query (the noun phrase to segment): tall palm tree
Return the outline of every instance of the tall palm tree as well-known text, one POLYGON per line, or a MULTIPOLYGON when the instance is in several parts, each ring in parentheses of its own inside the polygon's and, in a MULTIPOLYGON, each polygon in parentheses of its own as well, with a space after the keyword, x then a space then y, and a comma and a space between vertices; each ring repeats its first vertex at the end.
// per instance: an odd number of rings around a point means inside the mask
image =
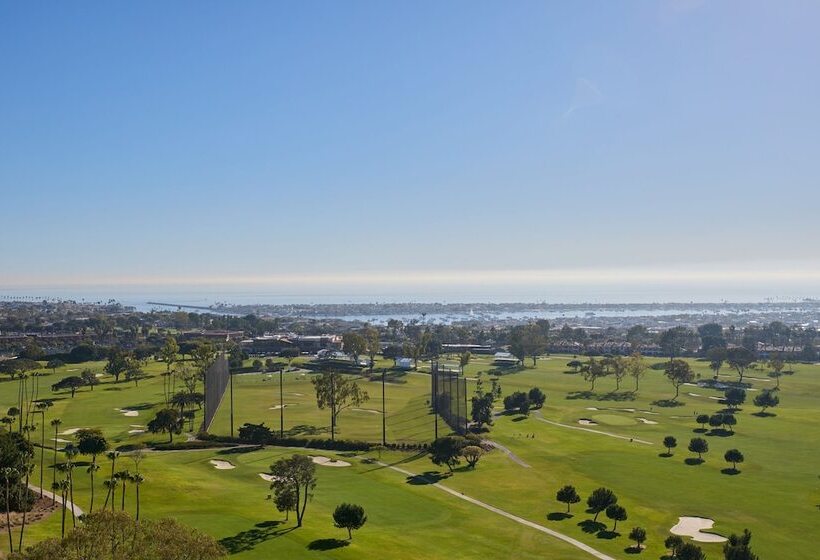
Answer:
MULTIPOLYGON (((112 478, 103 482, 104 486, 108 489, 106 500, 103 507, 103 512, 107 507, 108 501, 115 492, 119 481, 117 478, 112 478)), ((113 508, 114 501, 112 498, 112 512, 113 508)))
POLYGON ((33 460, 33 453, 27 452, 23 454, 21 466, 21 470, 25 472, 25 483, 21 490, 22 499, 20 501, 23 512, 21 530, 20 529, 18 551, 23 551, 23 540, 25 529, 27 522, 27 507, 26 507, 28 488, 30 477, 34 467, 33 460))
POLYGON ((132 479, 132 474, 127 470, 123 470, 116 474, 121 484, 121 511, 125 511, 125 505, 126 489, 128 481, 132 479))
MULTIPOLYGON (((54 487, 56 480, 57 452, 58 442, 57 443, 59 426, 63 423, 59 418, 51 419, 50 425, 54 427, 55 431, 55 434, 53 446, 53 460, 52 471, 53 475, 52 482, 52 487, 54 487)), ((52 505, 56 502, 56 492, 53 492, 52 495, 53 500, 52 505)))
POLYGON ((69 481, 64 479, 59 481, 55 481, 52 485, 52 492, 55 497, 58 490, 61 494, 62 510, 61 533, 61 538, 65 539, 65 529, 66 507, 66 498, 69 486, 69 481))
POLYGON ((131 480, 135 487, 136 497, 136 521, 139 521, 140 513, 140 486, 146 479, 138 472, 132 475, 131 480))
POLYGON ((72 444, 67 444, 64 449, 64 453, 66 457, 66 462, 68 477, 68 488, 70 501, 72 505, 71 509, 72 517, 72 527, 76 528, 76 518, 75 511, 73 506, 74 502, 73 495, 73 471, 75 467, 74 460, 79 453, 78 449, 72 444))
MULTIPOLYGON (((114 480, 115 470, 116 461, 120 454, 120 452, 116 451, 109 451, 106 455, 109 460, 111 460, 111 473, 110 480, 114 480)), ((113 491, 112 486, 108 485, 109 492, 106 497, 106 504, 107 504, 112 491, 113 491)), ((103 509, 105 511, 105 505, 103 509)), ((113 504, 113 497, 112 502, 113 504)))
POLYGON ((39 486, 41 499, 43 496, 44 457, 45 444, 44 446, 45 436, 45 413, 51 405, 51 401, 41 401, 36 404, 36 410, 41 416, 41 432, 40 473, 39 486))
POLYGON ((10 516, 10 480, 17 475, 17 470, 11 467, 5 467, 2 471, 5 483, 5 494, 6 516, 6 524, 9 542, 9 552, 13 553, 13 543, 10 516))
POLYGON ((95 490, 94 474, 101 468, 95 461, 90 464, 86 470, 87 473, 89 473, 91 481, 90 483, 91 493, 91 499, 90 504, 89 513, 93 513, 94 499, 94 488, 95 490))

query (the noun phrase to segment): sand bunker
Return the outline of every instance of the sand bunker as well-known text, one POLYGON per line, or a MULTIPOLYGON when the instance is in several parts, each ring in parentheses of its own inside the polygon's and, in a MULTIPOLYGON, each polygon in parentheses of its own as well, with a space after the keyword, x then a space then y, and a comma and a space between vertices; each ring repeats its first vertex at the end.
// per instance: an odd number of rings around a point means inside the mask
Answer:
POLYGON ((659 413, 657 412, 650 411, 644 410, 639 411, 644 414, 653 415, 659 415, 659 413))
POLYGON ((658 424, 658 422, 646 419, 647 418, 638 417, 635 419, 644 424, 650 425, 654 425, 658 424))
POLYGON ((598 423, 592 420, 583 418, 578 420, 578 424, 588 426, 594 426, 598 425, 598 423))
POLYGON ((725 542, 727 539, 717 534, 701 532, 704 530, 713 528, 714 520, 700 517, 679 517, 678 523, 669 530, 672 534, 691 537, 694 541, 701 542, 712 543, 725 542))
POLYGON ((623 409, 618 409, 622 411, 631 412, 633 413, 637 410, 633 408, 621 408, 623 409))
POLYGON ((139 416, 139 412, 136 410, 115 408, 114 410, 123 414, 124 416, 129 417, 135 417, 139 416))
POLYGON ((59 434, 62 435, 72 435, 76 433, 81 430, 86 429, 84 428, 72 428, 64 431, 59 434))
POLYGON ((708 398, 713 400, 717 400, 718 401, 723 400, 724 397, 709 396, 708 398))
POLYGON ((217 470, 227 470, 234 469, 235 465, 227 461, 213 459, 209 461, 217 470))
POLYGON ((351 408, 351 410, 355 411, 368 413, 375 414, 381 414, 381 411, 373 409, 355 408, 351 408))
POLYGON ((130 427, 133 428, 141 428, 145 427, 143 425, 131 424, 130 427))
POLYGON ((292 403, 287 403, 283 405, 276 405, 272 407, 269 408, 269 410, 277 410, 294 406, 296 406, 292 403))
POLYGON ((137 434, 144 433, 147 431, 144 429, 133 429, 128 431, 129 434, 137 434))
POLYGON ((50 438, 54 441, 58 443, 68 443, 71 441, 60 438, 50 438))
POLYGON ((287 394, 295 396, 304 396, 304 394, 296 392, 290 392, 292 393, 287 393, 287 394))
POLYGON ((104 376, 105 375, 101 373, 97 373, 96 375, 95 373, 95 377, 99 378, 104 376))
POLYGON ((695 393, 689 392, 688 395, 690 396, 697 397, 701 397, 702 395, 695 393))
POLYGON ((259 477, 263 479, 268 482, 272 482, 279 479, 277 476, 266 473, 258 473, 259 477))
POLYGON ((596 407, 587 407, 586 410, 593 411, 597 411, 602 410, 596 407))
POLYGON ((311 458, 313 463, 323 466, 336 467, 348 467, 352 465, 348 462, 339 460, 334 460, 330 458, 322 456, 315 456, 311 458))

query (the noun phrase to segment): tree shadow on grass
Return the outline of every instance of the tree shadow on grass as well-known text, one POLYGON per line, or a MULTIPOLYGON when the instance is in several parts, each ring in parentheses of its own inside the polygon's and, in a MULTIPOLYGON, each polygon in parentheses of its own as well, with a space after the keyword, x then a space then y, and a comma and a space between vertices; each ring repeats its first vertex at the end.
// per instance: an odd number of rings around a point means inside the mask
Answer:
POLYGON ((603 523, 588 519, 580 522, 578 524, 582 531, 589 534, 595 534, 606 529, 606 525, 603 523))
POLYGON ((641 553, 643 549, 637 546, 633 545, 625 548, 624 547, 624 552, 627 554, 639 554, 641 553))
POLYGON ((427 471, 421 474, 406 477, 406 483, 413 485, 429 485, 438 483, 445 479, 449 478, 452 475, 449 473, 443 474, 433 471, 427 471))
POLYGON ((689 457, 684 460, 684 463, 690 466, 697 466, 702 464, 706 461, 700 458, 695 458, 689 457))
POLYGON ((658 456, 664 458, 669 458, 673 456, 673 454, 668 452, 661 452, 663 453, 659 453, 658 456))
POLYGON ((333 538, 327 538, 325 539, 318 539, 311 542, 306 546, 307 549, 313 551, 326 551, 345 547, 349 545, 349 541, 333 538))
POLYGON ((602 401, 614 401, 618 402, 629 401, 634 401, 636 397, 634 393, 629 391, 623 392, 619 392, 613 391, 608 393, 598 396, 597 400, 602 401))
POLYGON ((777 415, 776 413, 768 412, 756 412, 751 415, 762 418, 771 417, 776 417, 777 415))
POLYGON ((563 512, 552 512, 547 515, 547 519, 551 521, 561 521, 572 518, 574 514, 563 512))
POLYGON ((697 429, 693 429, 693 433, 703 434, 708 432, 709 430, 705 428, 695 428, 697 429))
POLYGON ((721 469, 721 473, 725 475, 733 476, 738 475, 742 472, 741 471, 737 469, 729 467, 730 468, 727 468, 721 469))
POLYGON ((597 538, 602 539, 611 540, 620 536, 621 535, 617 531, 607 530, 602 530, 597 533, 597 538))
POLYGON ((529 417, 525 415, 520 415, 512 419, 513 422, 519 422, 527 419, 529 417))
POLYGON ((681 401, 674 400, 668 399, 657 400, 652 402, 651 404, 659 407, 670 408, 680 407, 685 405, 685 403, 681 401))
POLYGON ((127 410, 137 411, 153 409, 154 405, 150 403, 140 403, 140 404, 129 406, 122 407, 122 410, 129 411, 127 410))
POLYGON ((283 535, 295 529, 295 527, 291 527, 284 529, 276 529, 283 522, 279 521, 267 521, 258 523, 251 529, 240 532, 233 536, 220 539, 219 543, 227 550, 229 554, 235 554, 251 550, 260 544, 269 540, 283 535))
POLYGON ((289 429, 284 432, 286 436, 291 437, 302 435, 318 435, 322 434, 329 433, 329 427, 319 427, 311 425, 298 425, 289 429))
POLYGON ((734 435, 734 432, 719 428, 715 429, 711 429, 706 435, 716 437, 730 437, 734 435))

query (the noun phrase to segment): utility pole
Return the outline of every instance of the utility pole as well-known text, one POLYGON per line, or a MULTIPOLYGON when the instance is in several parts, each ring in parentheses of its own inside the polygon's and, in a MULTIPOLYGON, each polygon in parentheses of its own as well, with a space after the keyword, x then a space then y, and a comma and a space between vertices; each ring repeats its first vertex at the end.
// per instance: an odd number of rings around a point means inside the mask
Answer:
POLYGON ((438 370, 438 366, 437 362, 431 362, 431 367, 433 390, 433 407, 435 427, 434 430, 434 439, 438 439, 438 370))
POLYGON ((382 373, 382 445, 386 447, 386 412, 385 389, 385 384, 386 370, 387 369, 383 368, 382 373))
POLYGON ((231 438, 235 437, 234 436, 234 405, 233 382, 233 375, 230 370, 230 366, 229 364, 228 369, 230 388, 230 424, 231 438))

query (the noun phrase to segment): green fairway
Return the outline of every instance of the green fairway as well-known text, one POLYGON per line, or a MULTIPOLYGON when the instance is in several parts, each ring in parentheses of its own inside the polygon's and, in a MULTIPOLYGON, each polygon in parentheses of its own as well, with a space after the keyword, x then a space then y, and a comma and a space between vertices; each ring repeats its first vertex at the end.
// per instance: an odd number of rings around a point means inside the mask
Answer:
MULTIPOLYGON (((527 416, 499 415, 488 436, 513 452, 527 467, 494 450, 472 471, 461 468, 441 481, 445 486, 535 523, 566 534, 616 558, 625 558, 630 527, 645 526, 649 536, 643 558, 658 558, 664 554, 662 543, 679 516, 703 516, 716 520, 713 531, 723 535, 749 528, 754 534, 754 549, 764 558, 778 558, 787 549, 791 558, 813 558, 813 543, 806 536, 815 533, 820 495, 818 474, 820 425, 820 366, 796 365, 794 374, 781 378, 780 404, 769 417, 757 417, 751 390, 732 434, 710 435, 696 432, 695 414, 721 411, 718 391, 696 386, 682 386, 679 406, 665 407, 657 404, 675 393, 661 371, 648 370, 636 395, 630 378, 618 393, 613 379, 600 380, 593 395, 583 378, 566 370, 567 357, 556 356, 500 378, 504 395, 538 385, 549 395, 544 408, 527 416), (584 499, 599 485, 613 489, 630 517, 618 525, 618 534, 589 532, 584 503, 573 505, 573 518, 561 519, 566 506, 555 501, 555 490, 566 484, 574 484, 584 499), (707 438, 710 448, 702 465, 687 465, 687 444, 691 437, 707 438), (724 451, 738 447, 746 457, 738 475, 725 474, 724 451), (670 458, 661 444, 665 435, 675 435, 679 444, 670 458)), ((346 468, 317 467, 319 482, 303 528, 291 531, 269 501, 267 483, 258 476, 280 455, 294 451, 271 449, 249 453, 222 455, 215 451, 153 452, 140 467, 148 480, 141 489, 144 516, 173 516, 221 539, 239 558, 306 557, 317 555, 344 558, 376 553, 385 558, 440 558, 511 557, 587 558, 591 556, 556 539, 463 500, 393 470, 361 463, 361 456, 343 458, 353 464, 346 468), (340 544, 322 539, 344 539, 344 532, 333 527, 329 512, 342 500, 363 504, 370 520, 349 545, 322 551, 314 549, 340 544), (233 462, 235 470, 217 470, 207 461, 216 458, 233 462)), ((78 427, 100 427, 115 444, 167 440, 167 435, 129 434, 132 425, 144 425, 161 405, 163 364, 153 363, 146 370, 152 377, 135 384, 103 382, 92 391, 84 388, 72 399, 62 392, 45 419, 62 418, 61 430, 78 427), (114 409, 137 409, 138 416, 127 417, 114 409)), ((428 410, 429 376, 413 372, 386 384, 388 442, 430 439, 433 419, 428 410)), ((234 376, 235 425, 261 421, 278 430, 278 375, 250 374, 234 376)), ((285 431, 327 437, 329 412, 317 409, 309 374, 285 373, 285 431)), ((372 400, 340 415, 339 438, 381 440, 381 382, 361 379, 372 400)), ((389 451, 383 458, 412 473, 447 473, 424 457, 389 451)), ((59 533, 59 515, 29 528, 29 541, 59 533)), ((78 467, 75 499, 86 510, 89 499, 86 469, 78 467)), ((490 359, 476 356, 465 372, 473 380, 481 372, 487 389, 490 359)), ((225 435, 229 429, 229 400, 226 396, 211 432, 225 435)), ((15 405, 17 382, 0 382, 0 407, 15 405)), ((748 378, 757 391, 774 385, 763 370, 755 370, 748 378)), ((68 366, 41 380, 41 396, 47 396, 44 387, 78 366, 68 366)), ((97 504, 105 499, 102 484, 109 462, 104 459, 97 480, 97 504)), ((701 544, 711 560, 720 557, 721 544, 701 544)), ((705 362, 689 361, 702 377, 712 377, 705 362)), ((50 453, 46 453, 46 486, 50 481, 50 453)), ((133 489, 129 489, 129 507, 133 512, 133 489)), ((612 523, 602 514, 598 521, 612 523)), ((39 429, 31 438, 39 442, 39 429)))

